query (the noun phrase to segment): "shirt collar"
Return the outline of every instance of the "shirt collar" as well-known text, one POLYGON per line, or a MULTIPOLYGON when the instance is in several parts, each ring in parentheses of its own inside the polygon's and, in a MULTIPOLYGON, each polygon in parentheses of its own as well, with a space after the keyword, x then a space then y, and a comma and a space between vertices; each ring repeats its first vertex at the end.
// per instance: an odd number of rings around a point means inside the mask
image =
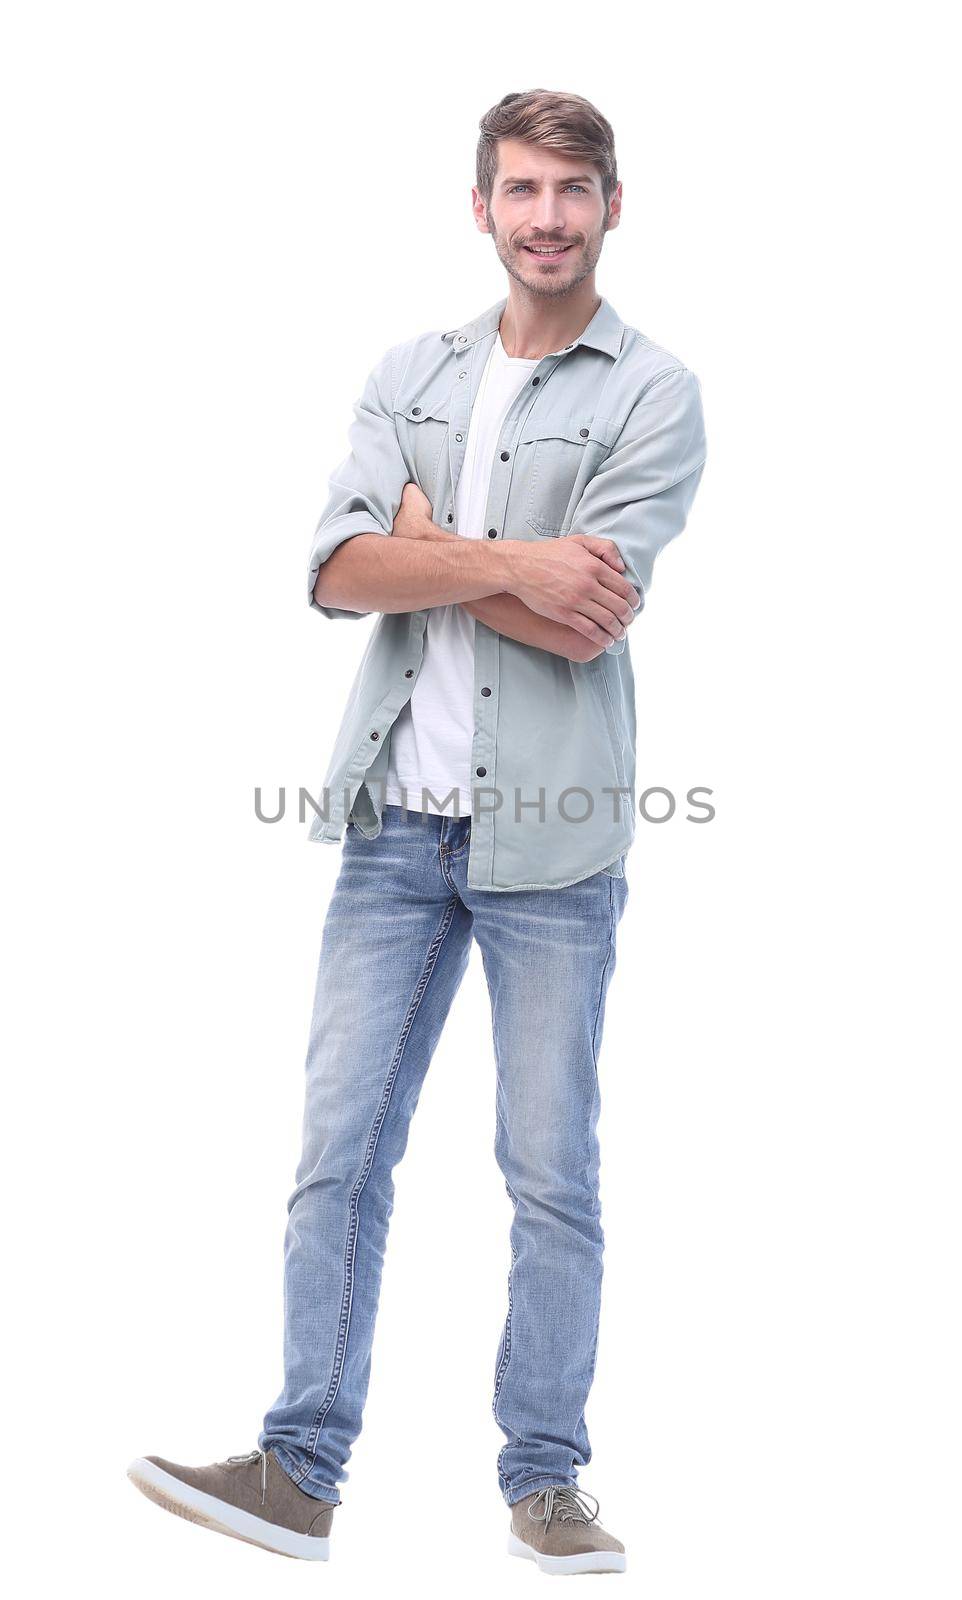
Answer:
MULTIPOLYGON (((566 352, 582 344, 606 353, 614 359, 620 352, 624 331, 624 325, 610 302, 602 298, 596 313, 582 333, 571 345, 564 348, 566 352)), ((450 343, 457 354, 482 338, 496 331, 507 302, 506 296, 472 321, 443 333, 441 337, 450 343)))

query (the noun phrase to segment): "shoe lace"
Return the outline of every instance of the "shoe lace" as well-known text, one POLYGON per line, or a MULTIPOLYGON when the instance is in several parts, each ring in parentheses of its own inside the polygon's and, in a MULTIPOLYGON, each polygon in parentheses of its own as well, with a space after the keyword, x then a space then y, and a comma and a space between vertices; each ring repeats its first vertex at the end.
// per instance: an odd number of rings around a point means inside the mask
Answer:
POLYGON ((229 1464, 245 1464, 260 1460, 261 1468, 261 1504, 266 1505, 267 1455, 263 1450, 256 1448, 247 1454, 232 1456, 227 1458, 229 1464))
POLYGON ((600 1507, 596 1499, 585 1492, 566 1486, 550 1486, 534 1497, 527 1509, 528 1516, 543 1523, 546 1530, 556 1513, 560 1523, 579 1522, 587 1525, 597 1519, 600 1507), (595 1510, 588 1516, 588 1501, 593 1502, 595 1510), (544 1502, 543 1513, 535 1509, 540 1501, 544 1502))

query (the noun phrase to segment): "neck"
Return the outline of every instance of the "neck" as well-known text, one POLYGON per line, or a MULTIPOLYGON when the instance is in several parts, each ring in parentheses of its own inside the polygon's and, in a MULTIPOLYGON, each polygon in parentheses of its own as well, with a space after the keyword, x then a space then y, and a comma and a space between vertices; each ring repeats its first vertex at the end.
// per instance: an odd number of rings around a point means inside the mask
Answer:
POLYGON ((514 358, 537 359, 561 349, 582 334, 601 304, 592 273, 568 294, 557 297, 545 297, 533 293, 514 279, 510 279, 508 299, 500 320, 500 335, 507 355, 514 358))

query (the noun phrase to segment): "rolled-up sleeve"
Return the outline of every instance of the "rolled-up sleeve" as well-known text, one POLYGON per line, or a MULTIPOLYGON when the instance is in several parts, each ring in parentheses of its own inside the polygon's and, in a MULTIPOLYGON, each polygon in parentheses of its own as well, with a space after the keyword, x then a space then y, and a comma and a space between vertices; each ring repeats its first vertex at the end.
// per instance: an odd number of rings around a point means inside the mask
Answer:
MULTIPOLYGON (((679 366, 652 379, 633 406, 611 452, 586 487, 572 518, 570 532, 589 534, 614 540, 625 563, 625 576, 641 596, 642 606, 652 580, 652 571, 657 552, 684 530, 706 461, 706 441, 700 384, 693 371, 679 366)), ((626 637, 608 646, 611 654, 621 654, 627 641, 626 637)))
POLYGON ((393 412, 394 370, 397 346, 388 351, 369 375, 363 393, 354 406, 354 421, 349 430, 349 453, 335 469, 329 481, 329 496, 314 534, 309 564, 308 595, 310 605, 329 618, 359 618, 371 614, 316 604, 313 591, 321 565, 342 542, 362 532, 390 536, 408 474, 398 441, 393 412))

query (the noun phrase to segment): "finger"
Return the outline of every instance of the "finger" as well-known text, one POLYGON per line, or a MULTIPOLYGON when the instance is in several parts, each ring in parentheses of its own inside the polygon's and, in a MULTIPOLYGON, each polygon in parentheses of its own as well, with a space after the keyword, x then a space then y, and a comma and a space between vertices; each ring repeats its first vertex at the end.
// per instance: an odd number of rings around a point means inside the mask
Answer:
POLYGON ((628 580, 602 567, 596 574, 598 582, 608 588, 616 594, 634 610, 638 609, 641 603, 641 597, 628 580))
POLYGON ((615 570, 623 572, 625 568, 625 563, 614 543, 602 538, 593 540, 593 548, 596 548, 600 558, 615 570))
POLYGON ((626 619, 610 608, 608 601, 604 599, 594 600, 589 598, 579 603, 579 610, 604 631, 606 644, 610 639, 620 639, 624 636, 630 617, 626 619))
POLYGON ((596 571, 594 575, 599 583, 605 586, 634 608, 640 603, 640 596, 628 579, 613 571, 602 563, 596 571))
POLYGON ((612 642, 612 636, 598 626, 592 623, 585 617, 577 613, 572 613, 569 619, 565 619, 565 626, 585 638, 600 649, 606 649, 612 642))
MULTIPOLYGON (((628 579, 623 576, 625 565, 619 556, 617 564, 606 561, 598 555, 594 575, 598 581, 609 586, 635 607, 641 603, 640 598, 628 579)), ((603 547, 607 542, 599 539, 598 544, 603 547)), ((596 554, 592 549, 591 554, 596 554)))
POLYGON ((424 506, 430 507, 430 502, 428 498, 417 484, 410 479, 405 485, 402 494, 402 500, 406 500, 414 503, 415 507, 424 506))
POLYGON ((606 646, 610 641, 612 636, 608 631, 581 611, 572 610, 558 616, 557 620, 582 635, 593 643, 606 646))
POLYGON ((602 550, 601 559, 603 560, 615 570, 621 572, 625 572, 625 562, 618 552, 616 547, 610 546, 602 550))
POLYGON ((635 613, 630 603, 622 598, 617 592, 606 586, 603 582, 599 582, 593 590, 589 589, 586 594, 586 598, 617 618, 621 627, 626 628, 634 618, 635 613))
POLYGON ((574 538, 581 543, 600 559, 618 571, 624 571, 625 564, 614 542, 598 536, 575 534, 574 538))
POLYGON ((623 610, 618 604, 613 611, 606 591, 601 591, 598 601, 598 619, 600 624, 613 639, 622 639, 633 617, 633 612, 623 610))

